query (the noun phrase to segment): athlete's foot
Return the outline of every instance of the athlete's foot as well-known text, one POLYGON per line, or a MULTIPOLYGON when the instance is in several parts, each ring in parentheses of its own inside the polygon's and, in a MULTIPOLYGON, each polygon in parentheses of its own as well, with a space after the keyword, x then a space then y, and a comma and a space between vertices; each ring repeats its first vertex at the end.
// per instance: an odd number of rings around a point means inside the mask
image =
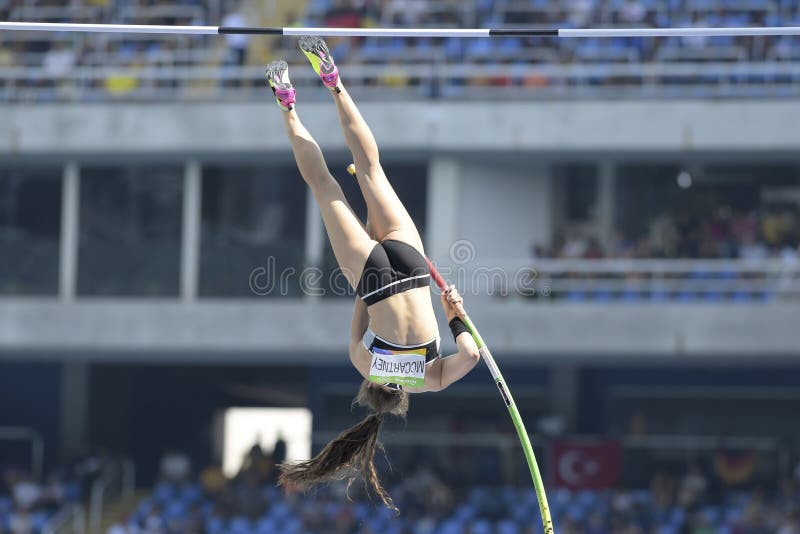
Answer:
POLYGON ((300 38, 299 45, 302 51, 308 59, 315 71, 319 76, 326 87, 333 92, 339 93, 340 90, 338 86, 339 80, 338 68, 337 68, 326 44, 322 38, 314 36, 305 36, 300 38))
POLYGON ((270 86, 276 98, 277 103, 280 109, 287 112, 293 109, 296 99, 296 93, 288 77, 288 66, 285 61, 279 60, 271 63, 267 66, 266 75, 270 86))

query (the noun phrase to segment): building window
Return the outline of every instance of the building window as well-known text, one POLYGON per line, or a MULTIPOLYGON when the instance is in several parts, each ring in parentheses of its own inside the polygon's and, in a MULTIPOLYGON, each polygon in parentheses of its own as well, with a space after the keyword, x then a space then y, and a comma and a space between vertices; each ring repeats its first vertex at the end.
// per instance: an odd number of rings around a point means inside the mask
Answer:
POLYGON ((38 168, 0 168, 0 295, 56 295, 58 291, 59 245, 61 210, 62 171, 59 167, 37 169, 38 168))
POLYGON ((202 235, 199 295, 211 297, 298 297, 301 293, 301 278, 304 265, 306 186, 295 166, 213 166, 204 169, 202 195, 202 235))
POLYGON ((179 282, 181 243, 183 168, 179 166, 137 166, 115 167, 83 167, 81 174, 80 236, 78 275, 78 295, 151 296, 178 296, 179 282))

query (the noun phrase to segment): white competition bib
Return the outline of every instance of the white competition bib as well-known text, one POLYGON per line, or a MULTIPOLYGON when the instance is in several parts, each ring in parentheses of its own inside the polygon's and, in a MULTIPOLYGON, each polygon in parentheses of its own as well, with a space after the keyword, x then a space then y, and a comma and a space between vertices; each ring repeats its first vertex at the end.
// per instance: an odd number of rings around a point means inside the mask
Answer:
POLYGON ((423 348, 407 350, 392 350, 374 347, 370 350, 373 354, 369 376, 369 380, 374 383, 383 384, 392 383, 411 388, 422 388, 424 384, 426 357, 427 349, 423 348))

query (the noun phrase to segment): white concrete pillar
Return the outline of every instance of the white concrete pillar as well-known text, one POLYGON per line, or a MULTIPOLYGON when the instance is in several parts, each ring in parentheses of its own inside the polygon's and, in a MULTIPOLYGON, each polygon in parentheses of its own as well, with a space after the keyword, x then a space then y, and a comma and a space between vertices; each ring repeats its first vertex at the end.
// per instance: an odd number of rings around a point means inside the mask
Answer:
POLYGON ((547 165, 522 165, 500 161, 486 162, 464 164, 462 179, 462 200, 456 208, 463 213, 459 234, 475 246, 475 261, 516 260, 528 258, 533 243, 545 244, 551 241, 553 210, 551 179, 547 165))
POLYGON ((577 420, 579 397, 579 368, 575 365, 557 365, 550 368, 549 388, 550 410, 564 422, 564 430, 567 432, 574 431, 577 420))
POLYGON ((202 180, 202 167, 198 161, 193 160, 186 163, 184 170, 182 220, 180 279, 180 295, 182 300, 188 302, 194 301, 198 294, 198 284, 201 238, 202 180))
POLYGON ((60 457, 65 460, 73 459, 88 442, 89 376, 89 366, 88 362, 76 359, 71 359, 62 365, 60 388, 60 457))
POLYGON ((598 174, 597 195, 596 225, 598 232, 598 236, 606 251, 613 245, 614 239, 614 228, 616 204, 615 192, 616 182, 616 164, 612 161, 603 161, 600 165, 598 174))
POLYGON ((75 299, 77 287, 78 253, 79 241, 80 184, 80 169, 77 162, 71 161, 64 166, 62 181, 61 229, 60 236, 59 275, 59 295, 62 301, 68 302, 75 299))
POLYGON ((435 156, 429 161, 427 186, 426 235, 424 236, 426 253, 435 262, 449 262, 449 249, 460 236, 459 232, 461 224, 461 187, 462 183, 461 170, 461 163, 456 157, 448 156, 435 156))
MULTIPOLYGON (((305 247, 305 268, 321 269, 323 264, 326 239, 327 239, 323 220, 319 211, 318 205, 310 188, 306 188, 305 247)), ((314 284, 317 287, 309 287, 316 278, 312 277, 304 278, 305 289, 311 290, 318 289, 321 284, 321 280, 314 284)), ((306 291, 303 298, 314 298, 322 293, 314 291, 306 291)))

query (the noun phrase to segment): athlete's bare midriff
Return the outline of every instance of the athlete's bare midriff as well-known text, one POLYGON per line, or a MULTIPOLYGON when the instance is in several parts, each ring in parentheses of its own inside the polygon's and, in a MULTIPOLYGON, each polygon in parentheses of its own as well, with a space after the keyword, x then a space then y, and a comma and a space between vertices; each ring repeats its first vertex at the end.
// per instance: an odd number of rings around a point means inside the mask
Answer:
POLYGON ((412 345, 426 343, 436 337, 438 332, 436 318, 434 314, 430 291, 429 287, 416 288, 394 295, 372 305, 368 309, 370 320, 370 326, 374 333, 387 341, 401 345, 412 345))

